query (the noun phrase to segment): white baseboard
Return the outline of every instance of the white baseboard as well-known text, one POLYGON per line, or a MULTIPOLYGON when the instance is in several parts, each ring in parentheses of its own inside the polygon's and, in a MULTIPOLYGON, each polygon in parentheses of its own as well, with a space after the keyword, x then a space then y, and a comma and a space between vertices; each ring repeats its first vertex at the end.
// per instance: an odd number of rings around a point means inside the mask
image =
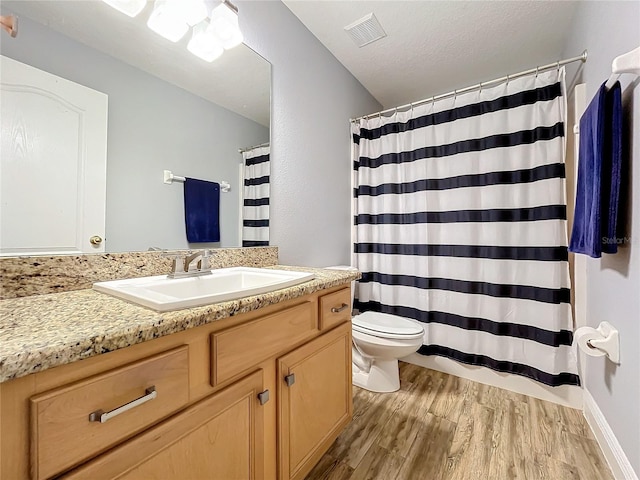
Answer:
POLYGON ((634 470, 611 428, 597 404, 587 389, 584 389, 584 415, 608 463, 613 475, 616 480, 638 480, 638 476, 634 470))
POLYGON ((426 356, 415 353, 400 360, 481 383, 490 385, 566 406, 583 410, 583 395, 581 387, 569 385, 551 387, 522 376, 499 372, 483 367, 464 364, 445 357, 435 356, 426 356))

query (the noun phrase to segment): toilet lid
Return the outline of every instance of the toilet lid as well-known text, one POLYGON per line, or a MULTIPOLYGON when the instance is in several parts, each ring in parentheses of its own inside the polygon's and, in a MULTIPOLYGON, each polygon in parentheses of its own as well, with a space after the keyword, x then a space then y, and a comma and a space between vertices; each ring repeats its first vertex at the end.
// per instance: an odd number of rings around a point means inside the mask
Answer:
POLYGON ((424 332, 423 327, 415 322, 398 316, 376 312, 365 312, 352 318, 352 323, 355 330, 374 335, 381 336, 389 335, 392 338, 415 338, 421 336, 424 332))

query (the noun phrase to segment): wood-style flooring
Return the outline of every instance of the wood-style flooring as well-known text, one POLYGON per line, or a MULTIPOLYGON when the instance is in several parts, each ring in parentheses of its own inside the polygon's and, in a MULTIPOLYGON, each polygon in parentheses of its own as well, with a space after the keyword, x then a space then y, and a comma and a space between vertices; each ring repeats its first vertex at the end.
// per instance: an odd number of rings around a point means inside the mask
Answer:
POLYGON ((307 480, 333 479, 425 480, 579 479, 590 480, 613 479, 599 448, 581 412, 573 409, 409 364, 400 363, 401 390, 392 394, 377 394, 354 387, 354 419, 308 476, 307 480))

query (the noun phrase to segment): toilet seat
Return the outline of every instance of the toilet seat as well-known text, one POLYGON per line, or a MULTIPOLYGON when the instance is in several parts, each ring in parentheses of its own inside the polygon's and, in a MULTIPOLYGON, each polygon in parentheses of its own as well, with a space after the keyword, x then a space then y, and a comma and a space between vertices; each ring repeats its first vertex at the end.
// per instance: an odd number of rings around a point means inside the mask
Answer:
POLYGON ((382 338, 397 339, 416 339, 423 337, 424 329, 420 324, 411 320, 393 315, 376 312, 365 312, 356 316, 352 320, 353 330, 362 333, 382 338))

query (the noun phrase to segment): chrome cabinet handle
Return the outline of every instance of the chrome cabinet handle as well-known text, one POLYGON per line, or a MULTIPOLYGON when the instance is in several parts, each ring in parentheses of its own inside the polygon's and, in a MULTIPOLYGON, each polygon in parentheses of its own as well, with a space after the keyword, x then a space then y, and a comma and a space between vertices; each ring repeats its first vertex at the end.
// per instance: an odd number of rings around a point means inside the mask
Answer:
POLYGON ((332 307, 331 310, 332 313, 338 313, 344 311, 349 305, 345 303, 343 303, 341 307, 332 307))
POLYGON ((291 387, 295 382, 295 374, 292 373, 292 374, 285 376, 284 379, 287 385, 287 386, 291 387))
POLYGON ((89 422, 97 422, 104 423, 108 420, 129 410, 135 407, 143 404, 157 397, 157 392, 155 386, 151 386, 145 390, 145 395, 113 410, 105 413, 103 410, 98 410, 89 414, 89 422))
POLYGON ((269 391, 268 389, 262 392, 257 395, 260 405, 262 405, 266 404, 269 400, 269 391))

